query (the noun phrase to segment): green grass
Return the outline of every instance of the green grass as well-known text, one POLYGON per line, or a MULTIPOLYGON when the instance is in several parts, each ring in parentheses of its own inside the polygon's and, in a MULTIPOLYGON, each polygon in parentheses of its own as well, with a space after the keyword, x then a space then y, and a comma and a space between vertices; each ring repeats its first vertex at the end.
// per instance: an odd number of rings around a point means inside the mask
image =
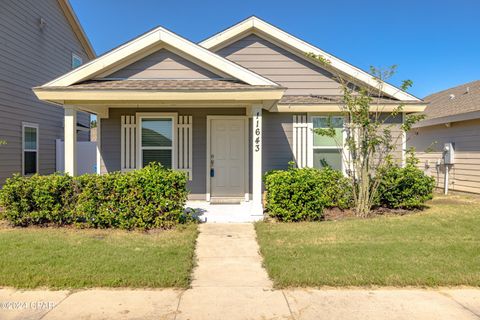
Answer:
POLYGON ((24 288, 45 287, 58 289, 63 288, 107 287, 185 287, 189 285, 194 258, 194 250, 197 233, 197 225, 187 225, 171 230, 146 233, 114 230, 84 230, 65 228, 0 228, 0 286, 10 286, 24 288))
POLYGON ((452 286, 461 285, 480 286, 480 202, 477 198, 461 196, 444 197, 440 196, 430 202, 427 210, 402 216, 385 216, 369 219, 356 219, 337 221, 306 223, 269 223, 261 222, 256 224, 257 235, 266 268, 277 287, 302 286, 452 286))

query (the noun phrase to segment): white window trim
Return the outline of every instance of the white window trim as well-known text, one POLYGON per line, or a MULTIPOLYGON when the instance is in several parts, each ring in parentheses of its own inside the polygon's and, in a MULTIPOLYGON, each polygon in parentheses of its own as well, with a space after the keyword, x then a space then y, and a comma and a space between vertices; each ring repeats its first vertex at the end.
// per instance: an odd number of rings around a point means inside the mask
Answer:
POLYGON ((76 69, 81 66, 83 65, 83 58, 77 54, 72 52, 71 57, 71 69, 76 69), (75 59, 81 60, 80 61, 80 65, 75 67, 73 64, 74 60, 75 59))
POLYGON ((177 169, 177 129, 178 113, 152 113, 136 113, 137 133, 137 158, 138 160, 137 165, 137 169, 141 169, 143 166, 143 150, 172 150, 172 169, 177 169), (172 120, 172 147, 142 147, 142 133, 142 119, 153 119, 161 118, 170 119, 172 120))
POLYGON ((36 173, 39 173, 39 149, 40 151, 39 144, 39 125, 35 123, 23 122, 22 123, 22 175, 25 176, 29 176, 33 174, 25 174, 25 152, 36 152, 36 173), (35 128, 36 130, 36 149, 25 149, 25 128, 35 128))
POLYGON ((314 150, 317 149, 339 150, 341 155, 342 162, 341 163, 341 171, 346 175, 347 163, 344 154, 346 143, 347 134, 346 133, 346 121, 345 117, 340 114, 336 114, 334 113, 330 114, 320 113, 307 113, 308 121, 309 131, 308 135, 311 136, 307 139, 308 143, 308 166, 313 168, 313 160, 314 150), (314 118, 328 118, 330 117, 342 117, 343 119, 342 142, 342 146, 314 146, 314 135, 313 131, 314 129, 313 122, 314 118))

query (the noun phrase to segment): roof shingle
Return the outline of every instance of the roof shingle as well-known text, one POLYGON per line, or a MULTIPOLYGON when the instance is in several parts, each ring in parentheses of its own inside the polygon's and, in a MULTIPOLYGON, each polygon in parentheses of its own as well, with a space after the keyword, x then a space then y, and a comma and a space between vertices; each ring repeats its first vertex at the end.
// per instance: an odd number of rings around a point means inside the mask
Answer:
MULTIPOLYGON (((307 104, 338 104, 343 102, 343 96, 337 95, 328 95, 324 96, 316 95, 284 95, 278 104, 306 105, 307 104)), ((373 98, 373 103, 392 104, 406 104, 415 103, 413 104, 424 103, 421 101, 401 101, 384 97, 380 98, 373 98)))
POLYGON ((145 80, 92 80, 68 86, 69 87, 45 87, 42 89, 93 90, 145 90, 168 91, 202 90, 210 90, 214 91, 218 90, 222 91, 227 90, 253 90, 276 89, 283 89, 282 87, 271 85, 251 85, 239 82, 228 80, 145 80))
POLYGON ((470 82, 465 84, 432 94, 423 99, 429 103, 424 112, 426 116, 426 120, 450 116, 462 114, 476 111, 480 111, 480 80, 470 82))

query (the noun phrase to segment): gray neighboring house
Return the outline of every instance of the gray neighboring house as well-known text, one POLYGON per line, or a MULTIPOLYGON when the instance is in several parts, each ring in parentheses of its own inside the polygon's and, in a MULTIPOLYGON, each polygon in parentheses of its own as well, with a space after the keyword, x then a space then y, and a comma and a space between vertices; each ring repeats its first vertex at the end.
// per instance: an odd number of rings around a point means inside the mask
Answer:
POLYGON ((423 99, 429 103, 424 112, 426 119, 418 123, 411 132, 408 141, 408 147, 415 147, 417 156, 420 160, 420 167, 435 178, 439 188, 445 188, 445 144, 451 143, 453 148, 453 157, 451 157, 451 164, 447 164, 449 172, 447 182, 449 190, 473 193, 480 193, 480 79, 429 95, 423 99))
MULTIPOLYGON (((87 64, 34 89, 39 99, 63 105, 65 112, 65 170, 74 176, 77 172, 74 126, 79 110, 97 114, 97 169, 101 172, 137 170, 152 161, 157 161, 170 168, 187 172, 189 177, 190 199, 214 202, 248 202, 252 215, 262 213, 262 176, 267 170, 287 168, 288 162, 294 160, 299 167, 320 167, 326 162, 334 168, 345 170, 346 166, 341 155, 342 146, 335 143, 344 139, 343 118, 338 114, 341 109, 341 87, 332 74, 338 71, 350 75, 357 86, 379 86, 371 75, 256 17, 251 17, 197 44, 161 27, 152 30, 110 51, 87 64), (327 120, 330 115, 337 130, 337 139, 316 136, 311 129, 327 125, 327 120), (304 53, 313 53, 330 59, 329 69, 308 58, 304 53)), ((381 110, 387 114, 404 103, 404 113, 424 111, 424 101, 384 82, 382 97, 377 97, 381 110)), ((405 138, 403 134, 397 148, 399 158, 403 158, 405 138)), ((391 119, 400 126, 404 118, 403 114, 391 119)))
MULTIPOLYGON (((53 173, 56 168, 55 139, 63 139, 63 108, 39 100, 32 91, 32 87, 38 86, 95 58, 95 54, 72 9, 67 0, 5 0, 0 2, 0 140, 6 141, 6 145, 0 145, 0 187, 13 173, 31 174, 37 172, 43 174, 53 173)), ((78 114, 78 140, 89 140, 89 114, 83 112, 78 114)))

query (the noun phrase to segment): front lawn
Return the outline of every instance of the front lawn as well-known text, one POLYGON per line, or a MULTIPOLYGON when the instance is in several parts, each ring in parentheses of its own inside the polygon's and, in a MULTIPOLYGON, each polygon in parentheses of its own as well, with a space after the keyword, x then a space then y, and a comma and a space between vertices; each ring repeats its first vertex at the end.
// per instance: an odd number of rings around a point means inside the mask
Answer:
POLYGON ((455 196, 446 197, 438 196, 434 200, 429 202, 429 209, 403 216, 383 216, 371 219, 300 223, 276 223, 260 222, 256 224, 257 235, 266 268, 277 287, 301 286, 447 286, 463 285, 480 286, 480 201, 478 197, 455 196))
POLYGON ((64 228, 18 228, 0 227, 0 286, 11 286, 23 288, 43 287, 56 288, 115 287, 185 287, 189 285, 191 271, 193 267, 194 250, 197 233, 197 225, 188 225, 165 231, 153 231, 146 233, 115 230, 84 230, 64 228))

